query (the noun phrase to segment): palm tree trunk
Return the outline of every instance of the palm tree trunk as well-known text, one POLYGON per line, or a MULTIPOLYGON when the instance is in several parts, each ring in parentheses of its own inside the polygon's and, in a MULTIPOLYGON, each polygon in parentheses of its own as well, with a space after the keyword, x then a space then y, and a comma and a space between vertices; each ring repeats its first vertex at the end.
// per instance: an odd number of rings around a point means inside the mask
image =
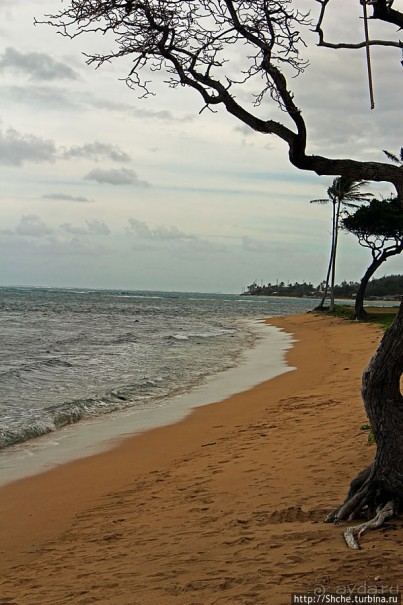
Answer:
POLYGON ((335 299, 334 292, 336 272, 336 257, 338 240, 339 226, 339 222, 341 205, 341 201, 339 198, 334 204, 334 229, 333 245, 332 264, 331 287, 331 297, 329 311, 333 313, 335 306, 335 299))
POLYGON ((329 262, 327 272, 324 292, 321 301, 315 310, 320 310, 324 307, 328 291, 329 290, 330 278, 332 272, 334 251, 335 249, 335 236, 336 214, 336 204, 332 199, 332 227, 331 244, 331 248, 329 262))
POLYGON ((327 272, 325 283, 324 293, 323 294, 321 300, 319 304, 315 309, 315 310, 319 310, 323 308, 325 304, 325 302, 329 288, 330 276, 332 268, 333 262, 333 244, 332 244, 330 257, 327 272))

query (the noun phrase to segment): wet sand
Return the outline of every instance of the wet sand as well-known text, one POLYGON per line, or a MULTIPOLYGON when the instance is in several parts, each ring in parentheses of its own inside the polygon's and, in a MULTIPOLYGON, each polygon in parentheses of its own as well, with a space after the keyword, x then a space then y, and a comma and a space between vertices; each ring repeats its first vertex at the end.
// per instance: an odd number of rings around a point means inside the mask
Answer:
POLYGON ((9 484, 0 490, 1 605, 53 605, 98 603, 116 605, 289 604, 292 592, 306 592, 314 589, 345 593, 354 586, 373 591, 376 585, 395 587, 403 583, 401 568, 402 526, 399 521, 386 531, 369 533, 362 539, 363 551, 350 551, 345 545, 340 528, 322 523, 327 512, 344 500, 350 479, 373 459, 375 449, 366 445, 367 435, 358 427, 367 421, 360 396, 361 375, 381 337, 381 331, 373 326, 306 314, 268 320, 293 335, 297 341, 287 355, 288 364, 296 369, 218 403, 198 408, 182 421, 127 439, 113 450, 66 464, 45 473, 9 484))
POLYGON ((253 388, 254 386, 293 369, 286 363, 285 351, 292 346, 292 336, 279 328, 265 324, 264 320, 248 321, 250 331, 257 338, 253 347, 245 349, 238 359, 238 365, 209 376, 189 390, 142 406, 135 405, 124 410, 107 414, 103 414, 74 423, 35 439, 0 450, 0 487, 17 480, 44 472, 68 462, 108 450, 124 438, 155 428, 175 423, 183 419, 195 408, 226 399, 235 394, 253 388))

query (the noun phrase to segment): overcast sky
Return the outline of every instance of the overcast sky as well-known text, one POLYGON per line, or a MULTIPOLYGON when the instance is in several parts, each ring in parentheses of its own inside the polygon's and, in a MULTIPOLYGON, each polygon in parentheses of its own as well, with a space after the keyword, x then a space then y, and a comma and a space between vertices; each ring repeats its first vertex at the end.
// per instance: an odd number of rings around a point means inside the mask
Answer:
MULTIPOLYGON (((67 40, 48 27, 33 25, 33 20, 60 7, 58 0, 0 0, 0 167, 1 189, 0 222, 0 285, 29 285, 237 292, 253 281, 311 281, 316 284, 324 278, 330 238, 330 206, 309 205, 309 199, 324 197, 332 179, 298 171, 288 164, 286 145, 272 137, 255 134, 223 111, 198 113, 203 105, 195 92, 164 87, 159 74, 155 83, 156 96, 143 101, 119 79, 126 75, 128 63, 123 60, 96 70, 86 65, 81 50, 102 50, 103 40, 96 37, 67 40)), ((364 51, 334 51, 312 47, 305 51, 312 65, 290 84, 309 126, 309 153, 383 162, 382 148, 397 153, 402 144, 402 72, 399 49, 372 49, 376 110, 369 109, 364 51)), ((370 259, 369 252, 359 248, 354 236, 341 236, 337 281, 359 279, 370 259)), ((356 14, 345 22, 352 0, 338 0, 339 13, 331 14, 328 34, 334 39, 362 41, 362 22, 356 14)), ((370 23, 374 36, 398 40, 396 27, 370 23)), ((385 264, 378 276, 402 271, 401 260, 396 259, 385 264)), ((268 98, 260 110, 267 118, 280 117, 268 98)), ((393 190, 388 184, 370 186, 372 193, 388 196, 393 190)), ((402 9, 403 0, 394 3, 402 9)))

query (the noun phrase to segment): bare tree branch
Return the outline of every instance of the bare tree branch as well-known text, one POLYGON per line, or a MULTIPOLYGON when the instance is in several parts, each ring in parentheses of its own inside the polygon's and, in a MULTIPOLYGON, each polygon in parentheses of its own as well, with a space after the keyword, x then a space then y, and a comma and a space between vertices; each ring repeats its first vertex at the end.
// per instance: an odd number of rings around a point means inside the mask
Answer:
MULTIPOLYGON (((323 25, 326 10, 331 0, 316 0, 321 6, 316 26, 314 31, 318 34, 319 41, 318 46, 336 49, 348 49, 352 50, 364 48, 367 46, 375 46, 394 47, 403 49, 403 41, 387 40, 379 40, 375 39, 356 43, 341 43, 343 42, 334 43, 326 41, 324 36, 323 25)), ((386 3, 386 0, 361 0, 361 2, 366 1, 368 5, 371 5, 373 9, 372 19, 377 19, 394 23, 400 27, 403 27, 403 15, 397 11, 392 10, 390 7, 391 2, 386 3), (393 14, 395 20, 388 19, 393 14)))
MULTIPOLYGON (((336 43, 324 42, 323 37, 318 45, 319 46, 335 49, 348 49, 352 50, 364 48, 367 46, 365 41, 357 43, 336 43)), ((398 41, 398 42, 387 40, 369 40, 368 43, 369 46, 375 46, 394 47, 403 49, 403 41, 398 41)))
MULTIPOLYGON (((126 79, 129 86, 139 88, 143 97, 152 94, 149 80, 142 77, 143 70, 164 72, 168 75, 167 84, 171 87, 188 86, 202 97, 205 108, 223 105, 228 112, 255 131, 276 136, 288 143, 290 161, 297 168, 314 172, 320 175, 346 176, 359 180, 392 182, 403 204, 403 172, 401 167, 379 162, 364 162, 348 159, 335 159, 307 153, 307 135, 305 121, 288 85, 285 72, 300 75, 308 65, 301 55, 304 43, 301 31, 313 26, 308 14, 302 13, 288 0, 139 0, 69 0, 67 7, 56 14, 47 16, 47 23, 57 28, 62 35, 73 37, 89 32, 99 33, 114 41, 110 53, 89 55, 86 62, 99 66, 114 59, 129 56, 134 63, 126 79), (259 105, 268 94, 291 120, 293 127, 279 120, 263 119, 260 114, 238 102, 234 88, 247 82, 259 88, 254 103, 259 105), (241 79, 233 73, 242 74, 241 79)), ((322 5, 317 27, 320 35, 326 8, 331 0, 316 0, 322 5)))

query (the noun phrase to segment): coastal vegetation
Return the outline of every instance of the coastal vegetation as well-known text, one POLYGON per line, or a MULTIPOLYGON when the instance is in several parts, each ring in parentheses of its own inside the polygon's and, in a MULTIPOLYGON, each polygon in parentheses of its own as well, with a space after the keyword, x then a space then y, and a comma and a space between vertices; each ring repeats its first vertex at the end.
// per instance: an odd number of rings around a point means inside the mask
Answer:
MULTIPOLYGON (((353 319, 365 319, 367 315, 364 305, 365 298, 377 298, 386 297, 398 300, 402 298, 401 288, 397 284, 393 285, 394 290, 377 290, 376 280, 369 288, 370 281, 375 273, 388 258, 401 254, 403 250, 403 211, 399 199, 392 196, 388 199, 377 199, 367 200, 371 193, 361 193, 360 189, 365 183, 341 178, 334 180, 332 186, 328 190, 328 198, 310 201, 313 203, 332 203, 332 229, 330 257, 325 281, 316 288, 297 287, 300 296, 320 296, 320 302, 315 309, 320 310, 325 309, 325 302, 330 291, 328 311, 333 312, 335 308, 335 297, 354 298, 355 302, 353 319), (359 284, 352 282, 348 284, 344 281, 341 286, 335 286, 336 258, 339 228, 356 236, 358 240, 359 245, 370 250, 371 254, 371 261, 363 275, 359 284)), ((386 156, 394 162, 403 165, 397 156, 385 151, 386 156)), ((400 150, 400 158, 403 156, 403 149, 400 150)), ((256 289, 252 284, 252 290, 256 289)))
POLYGON ((373 199, 368 205, 358 208, 354 214, 348 215, 342 220, 342 227, 356 236, 360 245, 371 250, 372 260, 362 278, 355 297, 355 317, 361 319, 365 318, 364 299, 369 285, 369 281, 380 266, 389 258, 403 253, 403 212, 398 198, 392 198, 388 200, 381 200, 373 199))
MULTIPOLYGON (((324 281, 315 286, 311 283, 304 282, 286 283, 282 281, 274 283, 259 284, 255 281, 247 287, 243 295, 252 296, 270 296, 301 297, 322 298, 326 285, 324 281)), ((403 296, 403 275, 394 275, 384 276, 380 278, 374 278, 368 281, 366 291, 366 299, 371 300, 382 299, 399 301, 403 296)), ((351 299, 355 299, 362 283, 351 281, 344 281, 339 284, 334 284, 334 292, 335 298, 351 299)))
MULTIPOLYGON (((310 40, 309 31, 316 31, 318 45, 336 53, 339 49, 367 49, 371 104, 373 108, 372 80, 370 71, 369 48, 375 46, 393 46, 400 50, 403 43, 395 38, 395 29, 403 27, 403 13, 386 0, 363 0, 364 20, 367 24, 367 10, 371 11, 370 18, 390 25, 392 39, 369 40, 368 35, 361 43, 329 42, 326 35, 325 16, 330 6, 336 4, 331 0, 318 0, 312 4, 320 10, 315 22, 294 0, 166 0, 107 0, 100 2, 85 0, 68 0, 56 14, 46 17, 47 22, 64 35, 76 38, 84 33, 107 41, 106 50, 86 56, 89 63, 98 67, 111 61, 129 57, 131 61, 126 80, 129 86, 138 90, 143 98, 152 95, 151 82, 153 76, 175 89, 189 88, 200 97, 204 109, 215 111, 220 107, 245 126, 265 136, 270 135, 281 139, 288 148, 288 159, 294 167, 321 175, 349 178, 356 181, 385 182, 394 187, 399 204, 403 208, 403 168, 390 158, 382 162, 349 158, 340 159, 331 157, 331 152, 321 155, 308 152, 308 128, 299 102, 290 87, 293 77, 302 75, 308 66, 302 54, 310 40), (252 104, 246 93, 252 91, 252 104)), ((389 517, 397 515, 403 504, 403 400, 399 383, 403 372, 403 301, 395 320, 384 336, 363 377, 362 394, 366 411, 377 446, 374 461, 355 477, 344 502, 328 515, 327 521, 338 523, 365 515, 370 520, 363 525, 345 530, 346 543, 352 548, 359 549, 356 536, 381 525, 389 517)), ((310 128, 318 128, 314 117, 309 116, 310 128)), ((362 19, 355 19, 357 31, 361 33, 362 19)), ((332 31, 343 31, 343 27, 334 28, 332 23, 332 31)), ((346 14, 349 27, 355 25, 346 14)), ((395 61, 400 61, 400 51, 395 61)), ((330 108, 328 120, 332 119, 330 108)))
MULTIPOLYGON (((367 314, 365 318, 365 322, 375 324, 386 331, 392 324, 396 317, 398 311, 398 307, 377 307, 373 306, 367 308, 367 314)), ((333 313, 334 316, 350 320, 353 318, 350 306, 337 304, 333 313)))

